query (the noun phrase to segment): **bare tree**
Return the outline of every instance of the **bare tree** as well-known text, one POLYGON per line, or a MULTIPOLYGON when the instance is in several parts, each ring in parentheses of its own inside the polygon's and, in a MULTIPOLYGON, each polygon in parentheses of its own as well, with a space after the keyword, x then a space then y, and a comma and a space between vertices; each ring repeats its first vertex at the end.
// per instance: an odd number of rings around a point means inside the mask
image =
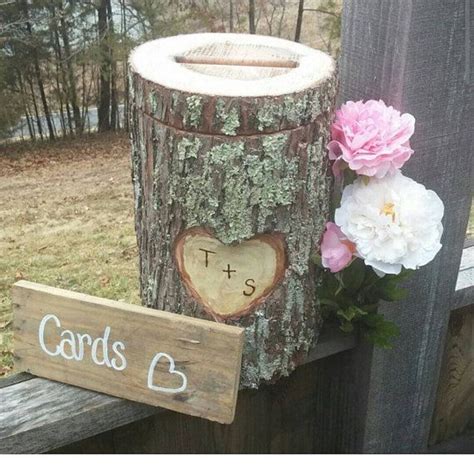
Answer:
POLYGON ((255 34, 256 32, 255 19, 255 0, 249 0, 248 8, 249 28, 249 33, 251 34, 255 34))
POLYGON ((234 4, 233 0, 229 0, 229 30, 230 32, 234 32, 234 4))
POLYGON ((304 0, 299 0, 297 18, 295 33, 295 38, 293 39, 297 42, 299 42, 300 41, 302 25, 304 10, 304 0))
POLYGON ((100 74, 98 116, 98 131, 105 131, 110 129, 110 115, 111 93, 111 54, 109 41, 109 32, 108 9, 109 0, 100 0, 97 8, 98 16, 98 30, 100 46, 100 74))
POLYGON ((72 107, 75 129, 76 133, 81 133, 83 128, 80 111, 78 103, 75 78, 74 75, 74 71, 72 61, 72 55, 69 38, 69 32, 66 23, 66 14, 61 1, 61 6, 59 15, 60 17, 60 30, 64 48, 65 56, 64 60, 67 72, 67 77, 68 81, 67 88, 69 101, 72 107))
POLYGON ((34 71, 36 80, 40 94, 40 97, 42 102, 44 114, 48 129, 50 140, 54 140, 55 136, 53 125, 51 118, 48 102, 46 96, 45 89, 42 77, 38 55, 38 51, 36 42, 33 36, 33 31, 31 22, 29 18, 28 2, 25 0, 21 0, 20 6, 26 19, 25 24, 28 35, 31 41, 32 47, 31 51, 32 55, 34 71))

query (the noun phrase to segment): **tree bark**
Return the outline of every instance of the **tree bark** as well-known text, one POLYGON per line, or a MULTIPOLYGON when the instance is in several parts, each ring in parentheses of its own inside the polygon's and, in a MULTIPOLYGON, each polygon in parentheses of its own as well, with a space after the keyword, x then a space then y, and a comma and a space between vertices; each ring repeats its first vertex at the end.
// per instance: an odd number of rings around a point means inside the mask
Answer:
MULTIPOLYGON (((319 248, 319 242, 329 215, 330 196, 332 185, 326 151, 336 92, 336 80, 333 72, 315 86, 299 92, 271 97, 218 97, 172 90, 146 80, 131 70, 131 106, 132 168, 135 197, 136 227, 140 256, 141 297, 144 304, 156 308, 246 327, 246 336, 241 381, 242 387, 256 387, 263 381, 272 381, 291 372, 304 358, 317 337, 321 321, 316 301, 319 273, 309 256, 319 248), (209 310, 183 276, 181 246, 187 232, 218 240, 217 247, 228 246, 238 249, 240 244, 261 239, 274 242, 283 236, 286 256, 282 277, 269 293, 248 308, 230 315, 209 310)), ((251 258, 255 272, 261 263, 257 254, 251 258)), ((235 271, 229 267, 218 272, 235 271)))

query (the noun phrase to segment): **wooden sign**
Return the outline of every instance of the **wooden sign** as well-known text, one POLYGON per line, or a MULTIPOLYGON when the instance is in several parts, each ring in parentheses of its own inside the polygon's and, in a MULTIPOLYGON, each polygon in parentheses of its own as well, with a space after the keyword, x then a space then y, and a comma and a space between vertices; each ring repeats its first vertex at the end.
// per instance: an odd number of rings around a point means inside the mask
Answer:
POLYGON ((248 313, 268 296, 283 278, 286 266, 286 258, 283 235, 279 233, 258 235, 237 245, 224 245, 211 234, 207 229, 196 227, 187 230, 178 237, 175 247, 175 255, 179 272, 190 294, 201 303, 205 310, 217 320, 241 316, 248 313))
POLYGON ((36 375, 120 397, 224 423, 232 423, 234 416, 240 375, 244 330, 239 328, 91 296, 20 280, 13 288, 14 323, 16 368, 36 375))

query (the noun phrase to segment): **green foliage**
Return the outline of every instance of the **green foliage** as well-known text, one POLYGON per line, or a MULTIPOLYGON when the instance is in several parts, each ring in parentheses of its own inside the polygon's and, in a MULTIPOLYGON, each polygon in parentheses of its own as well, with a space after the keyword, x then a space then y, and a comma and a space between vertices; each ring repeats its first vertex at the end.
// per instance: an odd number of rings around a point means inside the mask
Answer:
POLYGON ((382 348, 388 349, 392 348, 392 340, 399 336, 399 328, 392 322, 384 319, 383 315, 376 313, 369 313, 360 319, 360 324, 363 329, 363 333, 366 338, 375 345, 382 348))
MULTIPOLYGON (((359 258, 355 258, 348 267, 337 273, 332 273, 325 269, 322 284, 318 291, 319 301, 325 318, 334 318, 338 320, 341 330, 345 332, 351 332, 357 328, 367 340, 378 346, 384 348, 391 348, 393 339, 399 335, 398 327, 392 322, 385 320, 383 315, 378 312, 379 301, 396 301, 406 297, 406 289, 399 286, 412 272, 404 269, 399 275, 387 275, 380 277, 359 258)), ((320 266, 320 256, 312 256, 312 261, 320 266)))

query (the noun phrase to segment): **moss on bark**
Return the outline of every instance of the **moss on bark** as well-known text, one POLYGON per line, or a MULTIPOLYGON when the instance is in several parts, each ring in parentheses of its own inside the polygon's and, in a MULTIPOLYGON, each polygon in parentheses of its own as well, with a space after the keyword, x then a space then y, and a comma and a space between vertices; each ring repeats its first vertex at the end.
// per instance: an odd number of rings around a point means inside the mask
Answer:
POLYGON ((251 101, 203 97, 172 91, 160 99, 153 86, 135 75, 133 79, 132 112, 132 167, 136 204, 136 227, 139 241, 142 296, 144 305, 203 318, 210 318, 186 291, 178 275, 173 258, 173 244, 178 234, 189 227, 200 226, 211 228, 218 239, 229 245, 264 232, 279 232, 285 235, 288 264, 283 280, 269 297, 252 313, 227 323, 245 327, 246 333, 241 383, 242 387, 256 387, 263 381, 269 381, 290 373, 304 357, 317 336, 321 321, 316 302, 318 274, 310 259, 311 252, 316 251, 329 213, 331 182, 326 151, 335 92, 335 81, 333 77, 315 89, 281 98, 268 98, 251 101), (217 131, 213 134, 178 129, 182 127, 217 131), (176 110, 172 113, 165 107, 166 97, 170 97, 176 110), (290 123, 299 125, 285 129, 290 123), (261 105, 261 109, 254 108, 257 103, 261 105))

